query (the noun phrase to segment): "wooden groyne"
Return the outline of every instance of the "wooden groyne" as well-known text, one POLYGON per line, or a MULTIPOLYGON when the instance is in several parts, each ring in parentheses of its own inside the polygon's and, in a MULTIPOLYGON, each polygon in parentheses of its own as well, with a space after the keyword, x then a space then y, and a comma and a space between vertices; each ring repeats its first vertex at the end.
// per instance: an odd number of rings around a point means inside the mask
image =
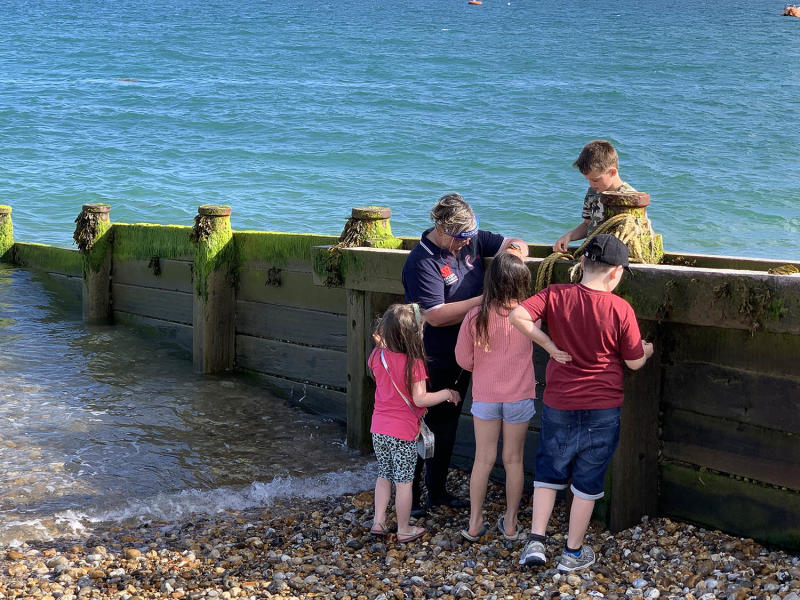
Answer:
MULTIPOLYGON (((599 512, 612 530, 629 527, 645 514, 673 516, 792 549, 800 549, 800 442, 800 276, 768 273, 786 261, 665 253, 663 265, 633 265, 634 276, 625 278, 617 291, 635 307, 643 334, 655 343, 657 354, 643 370, 627 374, 622 437, 607 484, 608 499, 599 512)), ((87 205, 81 213, 106 215, 83 220, 98 223, 99 245, 81 251, 13 241, 10 207, 0 207, 0 260, 46 273, 64 283, 65 291, 82 296, 86 321, 108 321, 155 329, 191 351, 198 374, 235 369, 255 374, 274 394, 327 416, 347 422, 349 445, 369 449, 369 423, 373 390, 365 369, 373 319, 390 303, 402 299, 401 268, 416 238, 394 238, 389 248, 335 248, 336 236, 230 230, 229 207, 200 207, 194 225, 113 224, 110 209, 87 205)), ((455 458, 467 466, 474 446, 469 413, 464 408, 455 458)), ((534 273, 551 248, 531 243, 528 264, 534 273)), ((538 440, 538 423, 532 424, 526 449, 526 465, 531 469, 538 440)), ((568 262, 555 265, 554 281, 567 281, 568 262)), ((537 378, 542 379, 545 356, 536 352, 537 378)))

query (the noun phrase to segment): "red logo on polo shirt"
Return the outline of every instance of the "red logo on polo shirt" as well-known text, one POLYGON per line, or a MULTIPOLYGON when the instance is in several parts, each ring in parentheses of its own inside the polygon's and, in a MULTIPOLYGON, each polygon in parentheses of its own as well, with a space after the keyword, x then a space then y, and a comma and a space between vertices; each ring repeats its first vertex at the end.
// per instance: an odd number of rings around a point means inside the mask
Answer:
POLYGON ((440 272, 444 280, 445 285, 451 285, 458 281, 458 276, 454 273, 452 271, 449 265, 445 265, 440 268, 440 272))

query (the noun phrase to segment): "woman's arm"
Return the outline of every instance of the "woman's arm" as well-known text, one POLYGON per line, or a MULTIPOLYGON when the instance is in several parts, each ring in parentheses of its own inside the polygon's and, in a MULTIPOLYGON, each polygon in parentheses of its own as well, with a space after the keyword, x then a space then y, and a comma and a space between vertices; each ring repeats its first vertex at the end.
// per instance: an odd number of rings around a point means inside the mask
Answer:
POLYGON ((511 249, 516 254, 523 258, 528 256, 529 252, 528 243, 519 238, 507 238, 503 243, 501 247, 498 251, 498 253, 511 249))
POLYGON ((482 298, 480 295, 466 300, 444 303, 433 309, 425 312, 425 321, 434 327, 438 327, 457 324, 463 321, 465 314, 474 307, 480 305, 482 298))

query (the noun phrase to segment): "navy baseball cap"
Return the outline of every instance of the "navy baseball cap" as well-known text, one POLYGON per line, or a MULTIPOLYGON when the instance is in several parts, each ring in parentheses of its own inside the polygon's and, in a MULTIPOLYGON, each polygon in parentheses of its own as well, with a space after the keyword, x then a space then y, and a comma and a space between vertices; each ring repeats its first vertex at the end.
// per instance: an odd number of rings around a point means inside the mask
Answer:
POLYGON ((599 234, 590 241, 585 250, 585 255, 587 259, 595 262, 600 262, 614 266, 623 266, 629 273, 629 254, 627 246, 615 236, 608 234, 599 234))

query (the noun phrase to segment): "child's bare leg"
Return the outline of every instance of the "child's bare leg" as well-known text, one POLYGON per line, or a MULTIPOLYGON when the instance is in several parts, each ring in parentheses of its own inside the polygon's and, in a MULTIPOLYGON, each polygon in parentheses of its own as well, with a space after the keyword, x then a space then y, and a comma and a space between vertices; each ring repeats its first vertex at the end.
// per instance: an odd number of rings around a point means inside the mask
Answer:
POLYGON ((476 536, 481 532, 483 525, 483 509, 487 488, 489 475, 495 464, 497 456, 497 446, 502 422, 498 420, 485 420, 473 416, 475 439, 475 456, 470 479, 470 515, 468 533, 472 536, 476 536))
POLYGON ((389 502, 391 498, 391 483, 389 480, 382 477, 378 477, 376 482, 375 491, 375 508, 374 523, 376 523, 386 524, 386 513, 389 502))
POLYGON ((502 457, 506 475, 505 489, 506 493, 506 510, 504 518, 505 534, 514 535, 516 530, 519 506, 522 494, 524 481, 523 462, 524 445, 528 427, 528 421, 514 424, 504 422, 502 426, 503 442, 502 457))
POLYGON ((553 510, 556 498, 557 490, 543 487, 536 487, 534 491, 532 505, 532 521, 531 532, 542 536, 546 535, 546 528, 553 510))
POLYGON ((589 500, 581 498, 576 495, 573 498, 570 513, 569 528, 567 540, 567 546, 572 549, 580 549, 583 544, 584 538, 588 528, 595 504, 595 500, 589 500))
POLYGON ((412 481, 404 483, 395 483, 395 505, 397 516, 397 527, 398 533, 407 533, 410 529, 409 521, 412 502, 412 481))

